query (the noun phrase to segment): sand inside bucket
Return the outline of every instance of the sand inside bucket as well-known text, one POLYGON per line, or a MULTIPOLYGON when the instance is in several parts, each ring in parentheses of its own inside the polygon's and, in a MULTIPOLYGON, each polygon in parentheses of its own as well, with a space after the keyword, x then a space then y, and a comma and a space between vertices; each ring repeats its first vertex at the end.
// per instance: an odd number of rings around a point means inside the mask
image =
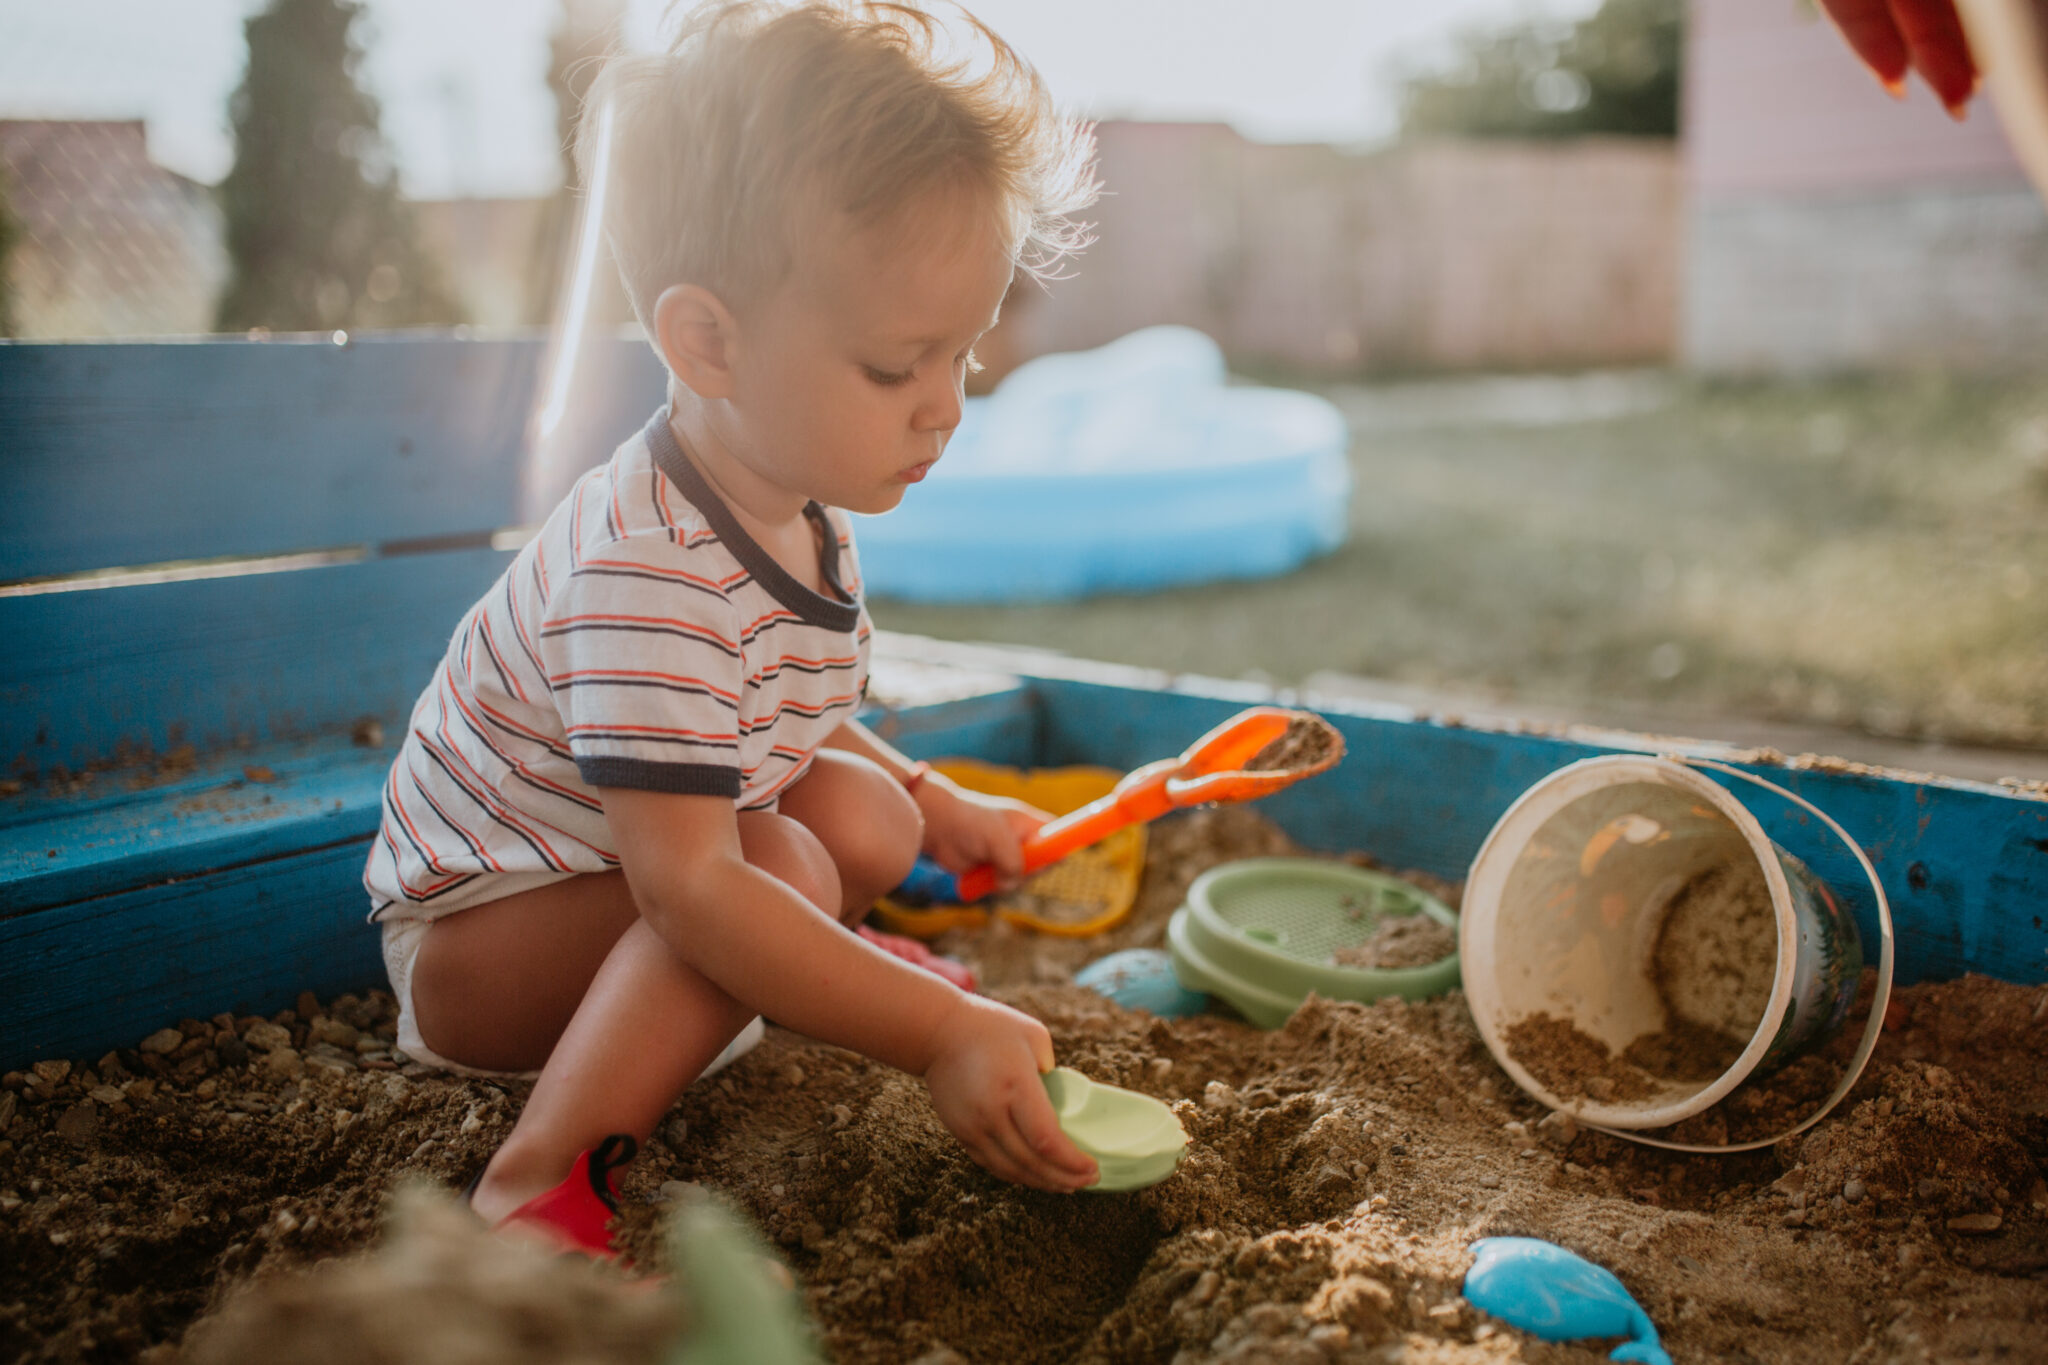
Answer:
POLYGON ((1505 1030, 1509 1054, 1549 1091, 1564 1099, 1587 1098, 1600 1102, 1645 1100, 1670 1084, 1693 1085, 1715 1081, 1733 1065, 1766 1015, 1778 953, 1774 911, 1762 869, 1752 858, 1711 864, 1688 879, 1667 903, 1651 956, 1650 977, 1666 1021, 1663 1028, 1639 1034, 1617 1052, 1567 1020, 1545 1012, 1532 1013, 1505 1030))

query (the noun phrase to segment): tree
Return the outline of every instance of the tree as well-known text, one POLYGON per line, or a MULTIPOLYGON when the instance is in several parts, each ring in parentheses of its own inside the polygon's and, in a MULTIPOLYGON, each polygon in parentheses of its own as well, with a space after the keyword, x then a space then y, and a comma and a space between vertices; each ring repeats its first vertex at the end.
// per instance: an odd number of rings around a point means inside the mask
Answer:
POLYGON ((261 326, 281 331, 448 323, 461 319, 398 191, 396 171, 379 129, 377 105, 355 82, 360 53, 350 34, 361 8, 357 0, 272 0, 265 10, 244 22, 249 58, 243 81, 229 103, 236 147, 235 163, 218 189, 233 272, 217 309, 217 325, 226 331, 261 326))
POLYGON ((1404 136, 1451 134, 1476 137, 1562 137, 1597 133, 1670 138, 1677 136, 1683 31, 1682 0, 1605 0, 1598 11, 1578 23, 1533 20, 1505 29, 1471 30, 1460 37, 1458 54, 1449 67, 1403 74, 1401 127, 1404 136))
POLYGON ((622 5, 611 0, 563 0, 559 20, 550 37, 547 83, 554 99, 562 182, 543 207, 527 276, 526 309, 529 321, 543 323, 551 321, 579 209, 574 143, 585 97, 605 58, 617 47, 622 5))

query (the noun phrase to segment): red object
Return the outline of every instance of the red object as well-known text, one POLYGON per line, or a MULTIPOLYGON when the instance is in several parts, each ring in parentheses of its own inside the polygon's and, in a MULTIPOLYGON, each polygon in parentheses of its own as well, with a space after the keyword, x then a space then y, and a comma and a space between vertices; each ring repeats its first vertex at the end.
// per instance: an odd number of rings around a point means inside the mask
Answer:
POLYGON ((916 966, 932 972, 964 991, 973 992, 977 989, 977 979, 972 969, 955 959, 936 954, 916 939, 882 932, 863 925, 855 930, 864 939, 878 948, 916 966))
POLYGON ((612 1262, 620 1258, 606 1225, 619 1213, 615 1172, 635 1157, 638 1143, 629 1135, 617 1134, 578 1156, 567 1179, 523 1204, 495 1225, 499 1230, 516 1223, 537 1230, 566 1250, 612 1262))

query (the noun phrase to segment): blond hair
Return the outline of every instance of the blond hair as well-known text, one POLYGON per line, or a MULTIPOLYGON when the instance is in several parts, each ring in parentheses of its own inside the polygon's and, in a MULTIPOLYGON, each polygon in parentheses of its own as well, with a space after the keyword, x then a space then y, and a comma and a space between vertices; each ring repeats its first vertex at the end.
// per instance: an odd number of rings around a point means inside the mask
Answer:
POLYGON ((724 0, 689 13, 664 53, 613 57, 592 85, 576 152, 585 185, 594 183, 599 158, 609 153, 606 232, 637 315, 651 329, 654 300, 672 283, 697 283, 737 307, 788 275, 803 229, 825 230, 818 210, 843 212, 861 226, 881 223, 938 190, 972 189, 994 211, 1015 260, 1034 277, 1053 278, 1061 261, 1088 243, 1088 227, 1071 217, 1097 197, 1092 129, 1057 112, 1038 73, 997 35, 964 11, 966 50, 946 49, 955 33, 921 8, 883 0, 724 0))

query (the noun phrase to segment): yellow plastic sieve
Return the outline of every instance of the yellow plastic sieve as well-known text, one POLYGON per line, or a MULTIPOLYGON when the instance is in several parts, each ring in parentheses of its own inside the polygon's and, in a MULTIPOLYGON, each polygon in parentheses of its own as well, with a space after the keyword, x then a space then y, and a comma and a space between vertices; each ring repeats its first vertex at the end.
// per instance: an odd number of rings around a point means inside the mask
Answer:
MULTIPOLYGON (((1145 829, 1131 824, 1090 847, 1076 851, 1028 879, 1016 890, 973 905, 948 904, 914 908, 884 897, 875 907, 875 916, 887 930, 926 939, 953 928, 984 926, 991 916, 1048 934, 1079 937, 1100 933, 1126 918, 1134 902, 1144 861, 1145 829)), ((1066 814, 1108 794, 1125 774, 1095 765, 1025 770, 963 759, 934 761, 932 768, 970 790, 1024 801, 1056 816, 1066 814)))

